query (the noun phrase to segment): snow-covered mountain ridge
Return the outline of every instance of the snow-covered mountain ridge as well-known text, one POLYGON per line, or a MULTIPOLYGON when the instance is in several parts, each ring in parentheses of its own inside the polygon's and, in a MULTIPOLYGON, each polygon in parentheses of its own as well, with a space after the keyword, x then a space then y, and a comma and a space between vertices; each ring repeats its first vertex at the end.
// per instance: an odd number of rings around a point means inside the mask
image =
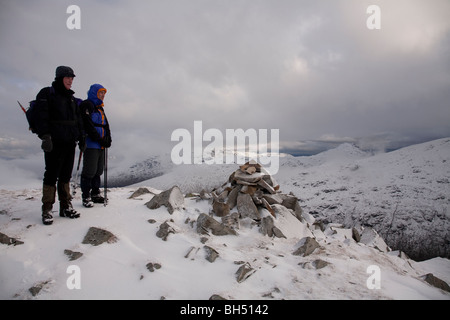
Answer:
POLYGON ((345 158, 337 161, 332 158, 316 166, 305 169, 300 164, 295 175, 288 174, 290 170, 280 169, 280 174, 277 178, 283 185, 285 190, 293 192, 301 198, 304 209, 313 214, 319 219, 341 223, 348 227, 358 225, 372 226, 379 232, 391 247, 404 251, 416 260, 428 259, 432 257, 450 257, 450 139, 442 139, 412 146, 388 153, 374 155, 345 158))

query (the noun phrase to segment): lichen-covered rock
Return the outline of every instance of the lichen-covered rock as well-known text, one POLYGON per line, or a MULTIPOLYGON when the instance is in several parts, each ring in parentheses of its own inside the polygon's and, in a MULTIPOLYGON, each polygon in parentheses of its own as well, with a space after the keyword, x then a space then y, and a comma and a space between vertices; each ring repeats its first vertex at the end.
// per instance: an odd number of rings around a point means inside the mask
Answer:
POLYGON ((133 199, 138 197, 144 194, 147 194, 152 193, 146 188, 140 187, 142 188, 139 188, 134 192, 133 193, 129 198, 129 199, 133 199))
POLYGON ((303 237, 297 244, 298 248, 293 252, 293 255, 306 256, 310 255, 315 249, 320 247, 319 243, 314 239, 310 237, 303 237))
POLYGON ((221 217, 227 216, 230 212, 230 208, 228 204, 223 202, 219 200, 214 200, 213 205, 213 210, 216 216, 221 217))
POLYGON ((252 275, 252 274, 257 271, 253 269, 249 263, 245 263, 240 267, 239 268, 236 273, 235 272, 237 282, 240 283, 242 282, 252 275))
POLYGON ((66 254, 69 258, 70 261, 76 260, 80 258, 82 255, 83 257, 83 253, 79 252, 71 251, 73 250, 66 249, 65 251, 64 249, 64 254, 66 254))
POLYGON ((209 230, 213 235, 219 236, 224 235, 237 235, 237 232, 231 228, 222 223, 219 222, 212 217, 209 216, 204 213, 201 213, 197 219, 197 232, 201 234, 209 234, 209 230))
POLYGON ((118 240, 116 236, 110 232, 106 230, 94 227, 90 227, 82 242, 84 244, 90 244, 94 246, 97 246, 105 242, 109 243, 113 243, 117 241, 118 240))
POLYGON ((160 238, 165 241, 166 241, 170 233, 176 233, 174 228, 166 221, 160 225, 159 229, 156 234, 156 236, 160 238))
POLYGON ((24 242, 21 241, 11 237, 7 236, 6 234, 0 233, 0 243, 8 245, 14 245, 14 246, 23 244, 24 242))
POLYGON ((184 200, 184 196, 178 186, 173 186, 171 189, 164 191, 159 194, 154 196, 150 201, 145 204, 149 209, 156 209, 164 205, 167 207, 169 213, 172 214, 176 210, 184 209, 185 207, 184 200))
POLYGON ((450 287, 446 282, 439 278, 435 276, 431 273, 428 273, 422 277, 424 281, 425 281, 431 285, 438 288, 448 292, 450 292, 450 287))
POLYGON ((216 250, 209 246, 204 246, 204 250, 206 251, 206 260, 212 263, 219 257, 219 254, 216 250))
POLYGON ((252 197, 248 194, 244 193, 239 193, 239 194, 237 198, 237 209, 242 219, 248 217, 252 219, 261 219, 258 209, 253 201, 252 197))

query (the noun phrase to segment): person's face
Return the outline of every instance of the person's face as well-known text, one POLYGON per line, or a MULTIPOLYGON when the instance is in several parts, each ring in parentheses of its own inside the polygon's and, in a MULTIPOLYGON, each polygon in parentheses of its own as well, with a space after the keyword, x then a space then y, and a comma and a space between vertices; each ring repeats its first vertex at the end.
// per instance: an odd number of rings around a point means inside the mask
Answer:
POLYGON ((103 101, 105 97, 106 93, 104 90, 99 90, 101 91, 98 91, 97 95, 99 99, 103 101))
POLYGON ((73 80, 73 77, 64 77, 63 79, 63 83, 65 87, 67 90, 71 89, 72 84, 73 80))

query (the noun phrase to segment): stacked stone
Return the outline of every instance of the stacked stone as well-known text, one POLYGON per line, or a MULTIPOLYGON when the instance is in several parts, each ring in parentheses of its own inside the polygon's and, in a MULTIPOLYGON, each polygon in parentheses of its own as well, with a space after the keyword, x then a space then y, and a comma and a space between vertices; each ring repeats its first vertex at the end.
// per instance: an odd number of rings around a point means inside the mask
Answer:
POLYGON ((282 194, 279 186, 270 174, 258 163, 250 161, 241 166, 231 174, 227 182, 219 188, 211 192, 213 199, 213 211, 216 216, 220 217, 224 220, 230 219, 234 221, 238 218, 250 218, 259 222, 263 217, 261 215, 261 209, 265 209, 276 219, 276 205, 281 205, 292 210, 293 214, 301 221, 301 217, 302 211, 295 196, 291 195, 282 194), (236 207, 237 212, 229 213, 236 207))

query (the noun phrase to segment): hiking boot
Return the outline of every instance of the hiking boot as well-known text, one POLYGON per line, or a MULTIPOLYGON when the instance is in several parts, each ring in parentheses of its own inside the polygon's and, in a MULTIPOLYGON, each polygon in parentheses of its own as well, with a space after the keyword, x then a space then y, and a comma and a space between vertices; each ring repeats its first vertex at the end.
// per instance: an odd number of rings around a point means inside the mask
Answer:
POLYGON ((70 206, 69 208, 61 208, 60 211, 60 216, 63 217, 67 217, 72 219, 81 217, 80 216, 80 213, 79 213, 70 206))
POLYGON ((95 203, 103 203, 105 202, 105 198, 103 197, 99 194, 95 195, 92 195, 92 201, 95 203))
POLYGON ((88 208, 92 208, 94 205, 94 203, 91 198, 83 198, 82 203, 84 207, 88 208))
POLYGON ((51 211, 46 211, 42 213, 42 221, 44 225, 51 225, 53 222, 53 217, 51 213, 49 212, 51 211))

